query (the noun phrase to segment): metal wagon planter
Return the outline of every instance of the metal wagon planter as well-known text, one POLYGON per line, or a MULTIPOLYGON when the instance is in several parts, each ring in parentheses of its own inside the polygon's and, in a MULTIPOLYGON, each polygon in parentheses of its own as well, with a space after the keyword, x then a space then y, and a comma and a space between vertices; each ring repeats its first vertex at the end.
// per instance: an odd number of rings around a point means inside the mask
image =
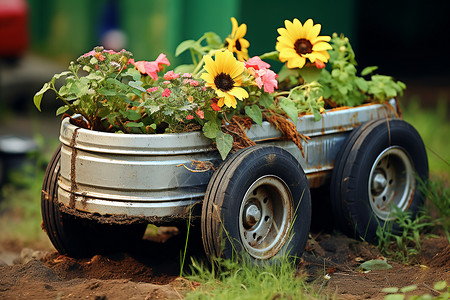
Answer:
POLYGON ((391 219, 390 213, 393 205, 415 213, 423 202, 423 196, 419 190, 417 177, 425 179, 429 176, 426 152, 421 138, 413 127, 397 117, 395 99, 386 104, 372 104, 352 108, 327 111, 317 123, 312 115, 305 115, 297 119, 297 130, 311 139, 303 143, 305 158, 293 142, 281 139, 281 133, 268 123, 253 125, 246 135, 258 145, 238 151, 223 161, 208 139, 199 132, 148 135, 107 133, 78 128, 67 118, 62 121, 60 135, 61 145, 50 162, 45 175, 42 193, 43 225, 53 244, 60 253, 75 256, 83 256, 107 249, 114 243, 128 244, 141 239, 147 224, 178 225, 190 218, 200 221, 204 248, 208 255, 231 257, 234 251, 256 260, 272 260, 282 254, 300 256, 306 245, 311 219, 311 202, 310 189, 329 185, 333 214, 341 229, 370 241, 375 240, 377 226, 391 219))

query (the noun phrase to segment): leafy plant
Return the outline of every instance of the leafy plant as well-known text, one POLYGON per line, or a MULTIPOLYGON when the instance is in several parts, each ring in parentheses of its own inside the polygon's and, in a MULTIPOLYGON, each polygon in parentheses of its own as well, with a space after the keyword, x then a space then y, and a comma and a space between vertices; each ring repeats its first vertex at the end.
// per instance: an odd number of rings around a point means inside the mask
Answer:
POLYGON ((377 247, 382 254, 389 256, 404 263, 409 263, 416 255, 420 253, 421 247, 421 240, 426 237, 421 237, 421 233, 433 226, 433 222, 431 221, 430 217, 424 214, 420 214, 413 218, 411 212, 403 211, 392 205, 392 216, 393 220, 385 222, 383 226, 379 226, 376 233, 378 238, 378 243, 377 247), (393 229, 393 224, 394 220, 397 224, 399 229, 393 229))
POLYGON ((324 69, 318 82, 323 86, 323 97, 330 100, 339 106, 356 106, 361 104, 368 99, 375 102, 383 102, 402 94, 403 91, 406 87, 404 83, 399 81, 394 81, 392 77, 383 75, 372 75, 369 81, 363 78, 373 73, 378 68, 373 66, 363 69, 360 77, 357 74, 355 54, 350 43, 348 38, 342 35, 333 34, 331 42, 333 49, 329 51, 330 55, 330 64, 331 70, 324 69))

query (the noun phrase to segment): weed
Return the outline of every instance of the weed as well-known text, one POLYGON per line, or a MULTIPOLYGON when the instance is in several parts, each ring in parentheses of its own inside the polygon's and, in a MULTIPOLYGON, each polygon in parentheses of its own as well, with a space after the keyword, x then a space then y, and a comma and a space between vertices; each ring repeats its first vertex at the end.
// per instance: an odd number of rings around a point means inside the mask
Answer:
POLYGON ((429 215, 437 214, 437 217, 432 219, 435 226, 442 228, 450 244, 450 187, 446 186, 442 180, 430 180, 426 182, 419 181, 419 188, 424 194, 428 200, 429 204, 426 208, 429 215))
POLYGON ((295 264, 287 256, 280 259, 279 263, 274 264, 263 262, 257 265, 252 262, 245 260, 237 262, 236 260, 217 258, 213 258, 213 262, 211 266, 202 264, 195 260, 192 260, 191 267, 191 275, 187 276, 191 281, 200 283, 199 287, 195 290, 187 295, 185 299, 292 299, 309 299, 312 297, 319 297, 305 284, 305 278, 297 273, 295 264))
POLYGON ((420 234, 433 226, 433 222, 431 221, 430 217, 422 213, 413 218, 411 212, 401 210, 393 205, 392 210, 392 215, 399 229, 393 229, 393 221, 385 222, 383 226, 379 226, 377 230, 378 244, 377 246, 381 253, 391 257, 404 263, 410 263, 416 255, 420 253, 422 239, 426 237, 420 234))

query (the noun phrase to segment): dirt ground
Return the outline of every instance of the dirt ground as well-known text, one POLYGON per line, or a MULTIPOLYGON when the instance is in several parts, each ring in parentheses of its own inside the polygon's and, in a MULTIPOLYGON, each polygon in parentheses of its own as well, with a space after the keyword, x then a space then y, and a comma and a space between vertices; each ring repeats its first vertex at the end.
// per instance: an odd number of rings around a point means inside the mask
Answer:
MULTIPOLYGON (((2 245, 0 249, 0 263, 9 259, 17 253, 13 263, 0 265, 0 299, 158 299, 183 299, 188 292, 196 288, 198 284, 178 276, 180 267, 180 254, 185 239, 172 228, 161 228, 158 235, 150 238, 146 236, 140 245, 134 251, 95 256, 84 259, 76 259, 59 255, 55 250, 41 251, 34 251, 30 249, 19 249, 12 243, 2 245)), ((386 294, 380 291, 386 287, 402 287, 413 284, 419 287, 414 293, 437 295, 433 289, 433 284, 441 279, 450 282, 450 246, 445 237, 426 239, 421 254, 416 265, 405 265, 389 261, 393 269, 372 271, 365 273, 356 270, 363 261, 379 258, 380 255, 374 246, 347 237, 337 233, 312 233, 300 266, 301 274, 308 276, 307 280, 328 292, 330 296, 339 299, 383 299, 386 294)), ((192 238, 189 255, 194 255, 199 259, 203 258, 201 241, 197 238, 192 238)))

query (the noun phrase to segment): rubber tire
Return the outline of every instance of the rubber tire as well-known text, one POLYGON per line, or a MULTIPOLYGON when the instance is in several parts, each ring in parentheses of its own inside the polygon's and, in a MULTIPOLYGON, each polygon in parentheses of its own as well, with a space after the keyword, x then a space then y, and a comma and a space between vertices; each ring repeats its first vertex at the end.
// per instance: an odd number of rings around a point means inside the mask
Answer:
POLYGON ((43 182, 41 197, 41 212, 43 221, 42 225, 55 248, 60 254, 75 257, 89 257, 96 254, 102 254, 119 250, 123 250, 141 240, 148 224, 119 225, 101 224, 93 220, 78 217, 61 212, 57 193, 60 170, 61 144, 54 154, 47 167, 43 182))
MULTIPOLYGON (((377 157, 386 149, 392 146, 397 146, 402 148, 410 158, 417 176, 423 181, 428 180, 428 162, 425 147, 419 133, 408 123, 399 119, 380 119, 365 123, 352 132, 338 154, 336 158, 330 184, 330 197, 335 221, 341 230, 348 235, 374 243, 378 240, 376 233, 378 226, 384 226, 386 222, 374 213, 369 202, 368 189, 368 182, 371 169, 377 157)), ((420 181, 416 180, 412 197, 406 210, 414 217, 424 203, 425 197, 418 187, 420 181)), ((393 221, 392 230, 398 230, 399 226, 393 221)))
POLYGON ((309 233, 311 218, 311 199, 308 181, 302 168, 294 157, 289 153, 281 148, 273 146, 255 146, 238 151, 226 160, 216 171, 209 182, 202 207, 201 226, 204 249, 209 258, 217 257, 246 259, 255 262, 262 261, 251 256, 242 244, 239 231, 240 207, 246 192, 253 183, 263 176, 272 175, 279 177, 287 184, 292 196, 294 210, 292 215, 290 240, 285 241, 276 255, 264 260, 272 263, 285 254, 294 260, 301 256, 305 248, 309 233))

